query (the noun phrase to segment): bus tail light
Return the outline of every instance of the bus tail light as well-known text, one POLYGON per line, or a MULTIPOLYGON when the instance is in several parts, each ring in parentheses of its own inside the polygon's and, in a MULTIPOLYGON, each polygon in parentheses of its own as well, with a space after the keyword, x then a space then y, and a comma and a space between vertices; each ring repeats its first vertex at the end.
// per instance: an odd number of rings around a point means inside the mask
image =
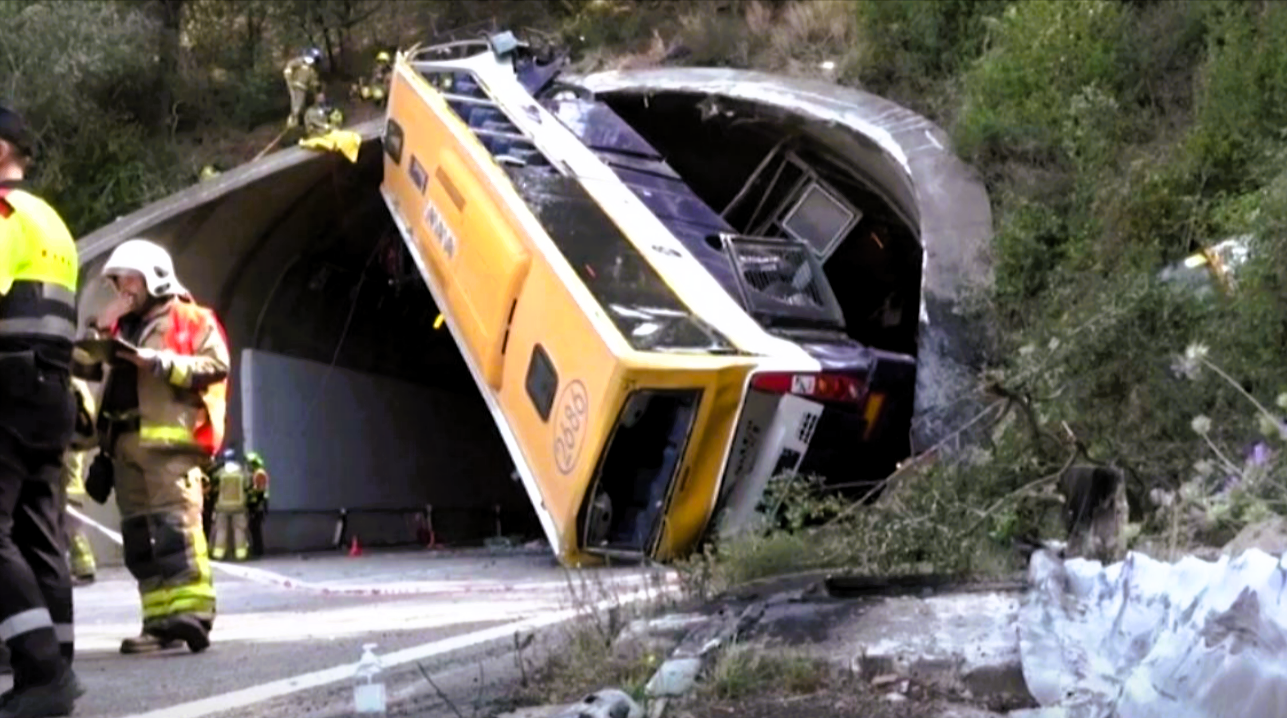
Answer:
POLYGON ((820 401, 835 401, 859 403, 865 396, 865 383, 859 379, 847 375, 831 373, 806 373, 768 372, 754 375, 751 382, 753 388, 775 394, 791 394, 820 401))

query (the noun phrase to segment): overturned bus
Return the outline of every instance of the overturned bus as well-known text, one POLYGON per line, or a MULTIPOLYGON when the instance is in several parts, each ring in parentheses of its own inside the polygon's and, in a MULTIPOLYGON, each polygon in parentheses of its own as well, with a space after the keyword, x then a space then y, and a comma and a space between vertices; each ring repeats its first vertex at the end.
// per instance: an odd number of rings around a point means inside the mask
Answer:
MULTIPOLYGON (((862 226, 868 243, 882 247, 881 229, 867 226, 844 178, 784 139, 761 159, 720 212, 695 193, 662 153, 610 106, 563 76, 564 59, 504 35, 412 49, 396 57, 383 136, 385 202, 493 417, 550 544, 564 563, 577 564, 614 557, 670 559, 684 555, 713 529, 734 529, 750 517, 770 477, 786 472, 819 474, 835 483, 859 485, 881 478, 905 452, 917 368, 905 336, 883 348, 856 340, 823 265, 862 226)), ((881 328, 915 326, 915 320, 887 302, 868 308, 881 328)))

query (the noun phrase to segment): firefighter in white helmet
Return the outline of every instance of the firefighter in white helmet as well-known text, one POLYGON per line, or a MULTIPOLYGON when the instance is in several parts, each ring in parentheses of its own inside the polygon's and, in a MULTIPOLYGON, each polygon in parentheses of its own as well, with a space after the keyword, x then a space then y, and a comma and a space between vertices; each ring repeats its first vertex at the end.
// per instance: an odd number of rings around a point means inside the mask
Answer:
POLYGON ((134 238, 117 246, 102 271, 118 294, 92 323, 95 329, 123 342, 110 357, 101 358, 88 378, 106 377, 97 422, 100 451, 85 480, 87 493, 102 504, 114 485, 120 515, 126 565, 138 582, 142 605, 143 629, 140 636, 124 639, 122 653, 143 653, 184 644, 195 653, 208 648, 216 603, 206 540, 202 528, 202 467, 218 452, 224 435, 230 354, 223 329, 214 312, 197 304, 179 281, 167 250, 149 241, 134 238))

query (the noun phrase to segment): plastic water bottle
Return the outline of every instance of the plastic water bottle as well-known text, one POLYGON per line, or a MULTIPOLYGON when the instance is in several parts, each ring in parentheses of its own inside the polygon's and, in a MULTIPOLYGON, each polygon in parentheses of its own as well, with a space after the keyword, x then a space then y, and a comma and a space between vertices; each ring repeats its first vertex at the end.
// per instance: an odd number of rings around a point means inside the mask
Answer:
POLYGON ((356 712, 361 715, 383 716, 387 714, 385 685, 381 680, 383 665, 380 659, 374 652, 377 644, 369 643, 363 645, 363 652, 355 671, 354 699, 356 712))

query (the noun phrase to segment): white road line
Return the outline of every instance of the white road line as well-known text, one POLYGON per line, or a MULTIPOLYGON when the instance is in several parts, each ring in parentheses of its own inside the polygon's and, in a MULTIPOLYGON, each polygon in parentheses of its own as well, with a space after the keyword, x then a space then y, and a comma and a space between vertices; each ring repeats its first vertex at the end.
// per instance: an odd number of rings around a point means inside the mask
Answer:
MULTIPOLYGON (((334 596, 378 596, 382 597, 452 595, 517 594, 536 589, 558 588, 567 585, 565 581, 555 580, 532 584, 513 584, 493 581, 461 580, 450 581, 440 580, 378 584, 316 583, 253 567, 232 565, 211 560, 212 568, 227 575, 257 584, 334 596)), ((66 509, 83 523, 100 532, 118 545, 122 544, 121 535, 70 506, 66 509)), ((609 578, 612 583, 625 584, 647 582, 652 578, 645 574, 609 578)), ((667 586, 677 585, 679 574, 668 570, 660 581, 667 586)))
MULTIPOLYGON (((135 714, 133 718, 201 718, 228 712, 307 690, 347 680, 352 678, 357 663, 350 663, 322 670, 141 714, 135 714)), ((449 653, 493 641, 512 637, 517 632, 548 627, 571 620, 587 609, 570 608, 552 612, 476 632, 435 641, 381 656, 385 667, 390 668, 449 653)), ((642 591, 616 598, 602 601, 588 609, 596 611, 657 596, 657 592, 642 591)))

